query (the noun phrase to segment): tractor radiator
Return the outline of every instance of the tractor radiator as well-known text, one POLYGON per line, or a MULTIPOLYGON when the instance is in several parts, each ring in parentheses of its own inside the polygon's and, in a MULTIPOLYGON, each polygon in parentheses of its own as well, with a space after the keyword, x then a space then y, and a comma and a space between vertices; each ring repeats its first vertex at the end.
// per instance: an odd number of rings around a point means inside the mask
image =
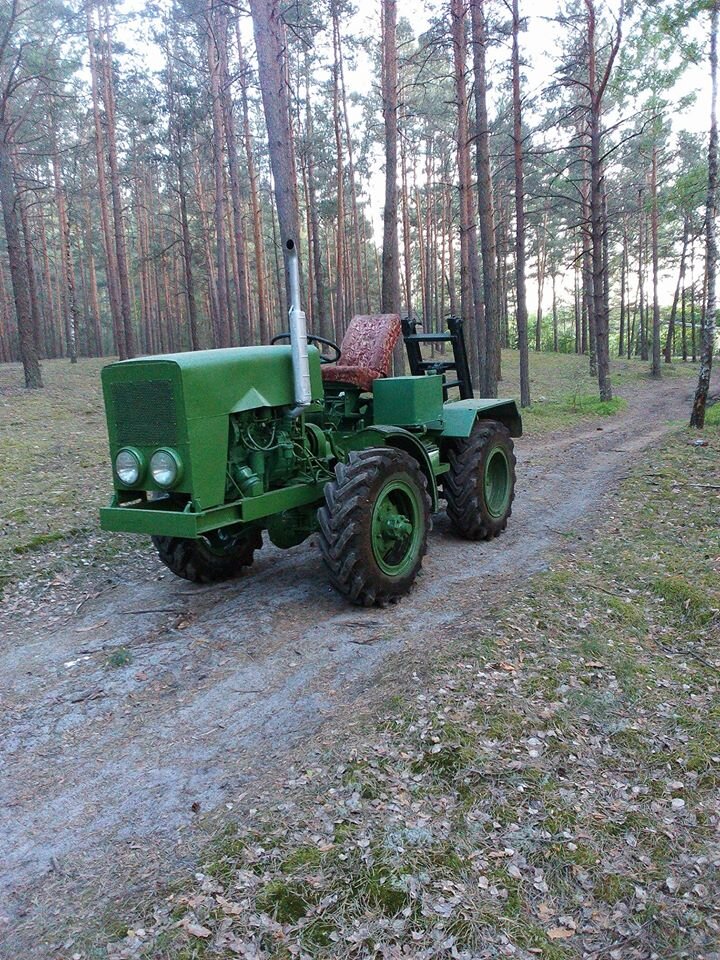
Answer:
POLYGON ((172 382, 168 380, 148 380, 136 382, 120 382, 111 384, 112 414, 116 430, 117 442, 121 444, 134 444, 140 446, 165 445, 173 445, 177 443, 177 427, 172 382))

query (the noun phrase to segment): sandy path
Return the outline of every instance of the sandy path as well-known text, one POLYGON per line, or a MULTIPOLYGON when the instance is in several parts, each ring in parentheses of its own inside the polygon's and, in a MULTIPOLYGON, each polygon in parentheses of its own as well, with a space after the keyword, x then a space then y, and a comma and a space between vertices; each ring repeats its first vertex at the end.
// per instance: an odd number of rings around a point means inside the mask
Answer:
POLYGON ((437 629, 482 611, 482 596, 542 567, 563 533, 582 524, 585 530, 627 468, 689 410, 690 385, 686 380, 642 384, 624 413, 552 438, 518 441, 518 496, 507 533, 492 543, 468 544, 453 537, 443 516, 437 517, 422 575, 410 598, 388 609, 367 611, 347 606, 327 585, 317 550, 312 541, 286 553, 266 545, 250 575, 230 584, 200 589, 157 571, 156 578, 109 588, 50 629, 42 614, 4 628, 0 667, 4 690, 0 723, 0 831, 3 843, 0 876, 0 957, 53 956, 35 937, 60 919, 70 896, 81 916, 89 902, 98 910, 131 875, 138 889, 147 889, 159 870, 177 867, 200 833, 196 815, 234 800, 287 763, 329 721, 340 728, 354 702, 370 696, 389 654, 402 653, 409 665, 427 655, 437 629), (126 666, 108 667, 108 657, 121 646, 132 658, 126 666))

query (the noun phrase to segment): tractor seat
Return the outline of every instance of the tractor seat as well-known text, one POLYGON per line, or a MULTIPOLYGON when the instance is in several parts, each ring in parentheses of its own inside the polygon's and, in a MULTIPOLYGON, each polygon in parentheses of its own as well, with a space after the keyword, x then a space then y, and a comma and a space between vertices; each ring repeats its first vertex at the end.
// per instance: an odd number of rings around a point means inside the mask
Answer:
POLYGON ((323 381, 343 384, 356 387, 365 392, 371 391, 373 381, 379 378, 387 377, 390 373, 393 349, 401 333, 401 324, 399 316, 395 314, 381 314, 377 315, 355 315, 351 321, 340 345, 341 353, 340 363, 321 367, 323 381))

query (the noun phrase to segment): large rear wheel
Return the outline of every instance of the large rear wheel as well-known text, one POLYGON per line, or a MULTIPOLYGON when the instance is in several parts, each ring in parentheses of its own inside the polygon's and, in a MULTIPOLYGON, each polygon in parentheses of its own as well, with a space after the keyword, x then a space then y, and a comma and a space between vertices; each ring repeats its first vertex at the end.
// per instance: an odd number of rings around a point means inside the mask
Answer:
POLYGON ((416 460, 404 452, 388 448, 372 448, 358 452, 351 452, 347 463, 339 463, 335 468, 336 479, 325 486, 326 505, 318 510, 321 551, 333 585, 354 603, 365 606, 380 605, 395 601, 409 591, 419 572, 427 546, 427 533, 430 526, 430 500, 427 490, 427 481, 416 460))
POLYGON ((485 540, 495 538, 506 528, 514 497, 516 460, 512 441, 508 429, 498 421, 477 421, 469 438, 457 441, 448 453, 451 468, 443 477, 443 492, 447 502, 447 514, 458 533, 467 540, 485 540))
POLYGON ((153 536, 152 540, 163 563, 177 576, 190 581, 201 583, 219 582, 238 576, 243 569, 253 564, 254 552, 262 546, 261 530, 233 532, 221 528, 196 539, 157 536, 153 536))

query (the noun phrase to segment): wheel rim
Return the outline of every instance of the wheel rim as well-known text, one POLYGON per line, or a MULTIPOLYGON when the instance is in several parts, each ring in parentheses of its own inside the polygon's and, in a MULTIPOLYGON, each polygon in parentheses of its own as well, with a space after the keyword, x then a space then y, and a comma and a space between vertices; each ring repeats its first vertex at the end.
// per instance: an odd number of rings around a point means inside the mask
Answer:
POLYGON ((371 539, 373 554, 378 567, 388 576, 401 577, 411 571, 416 559, 422 536, 422 509, 415 490, 407 481, 395 480, 387 483, 381 490, 374 505, 371 526, 371 539))
POLYGON ((490 450, 485 462, 484 479, 484 490, 485 504, 489 514, 496 518, 502 517, 508 508, 511 492, 511 472, 506 452, 502 447, 496 446, 490 450))

